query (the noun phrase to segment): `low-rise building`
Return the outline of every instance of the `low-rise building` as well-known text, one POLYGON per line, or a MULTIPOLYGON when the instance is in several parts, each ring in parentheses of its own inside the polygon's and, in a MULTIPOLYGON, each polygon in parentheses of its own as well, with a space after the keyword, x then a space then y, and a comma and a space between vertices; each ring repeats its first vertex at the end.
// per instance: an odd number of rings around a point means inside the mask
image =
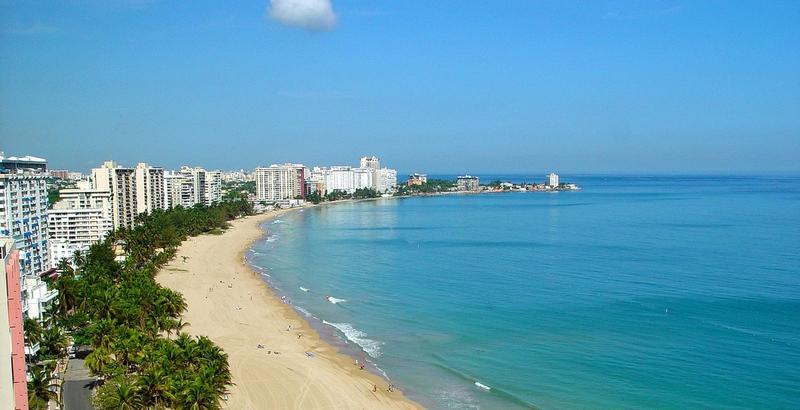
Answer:
POLYGON ((406 185, 410 187, 413 186, 418 186, 423 185, 428 182, 427 181, 427 175, 425 174, 414 173, 409 175, 407 181, 406 180, 406 185))

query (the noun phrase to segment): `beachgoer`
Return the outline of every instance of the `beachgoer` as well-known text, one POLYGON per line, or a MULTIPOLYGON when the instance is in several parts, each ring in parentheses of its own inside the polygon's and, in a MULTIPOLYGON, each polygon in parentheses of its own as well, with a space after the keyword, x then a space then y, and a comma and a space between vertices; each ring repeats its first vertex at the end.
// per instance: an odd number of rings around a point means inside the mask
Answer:
POLYGON ((377 392, 377 385, 375 384, 373 384, 373 392, 377 392))

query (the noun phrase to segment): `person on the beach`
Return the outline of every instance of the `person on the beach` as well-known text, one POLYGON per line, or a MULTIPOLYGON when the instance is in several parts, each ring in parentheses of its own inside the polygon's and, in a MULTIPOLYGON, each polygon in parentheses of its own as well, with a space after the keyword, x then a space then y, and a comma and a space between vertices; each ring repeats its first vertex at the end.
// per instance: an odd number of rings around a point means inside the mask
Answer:
POLYGON ((373 392, 377 392, 377 385, 375 384, 373 384, 373 392))
POLYGON ((363 362, 360 366, 360 370, 364 370, 364 365, 363 362))

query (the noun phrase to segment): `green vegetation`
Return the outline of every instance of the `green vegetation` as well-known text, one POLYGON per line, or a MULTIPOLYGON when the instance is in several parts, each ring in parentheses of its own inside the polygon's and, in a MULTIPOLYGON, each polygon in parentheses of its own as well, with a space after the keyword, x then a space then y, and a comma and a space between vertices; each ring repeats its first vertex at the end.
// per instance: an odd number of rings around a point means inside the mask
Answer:
POLYGON ((230 182, 222 182, 221 189, 226 193, 223 199, 225 201, 234 201, 240 199, 247 199, 248 195, 255 195, 255 181, 234 181, 230 182))
POLYGON ((456 182, 451 180, 435 179, 428 179, 426 183, 421 185, 410 186, 410 187, 404 184, 399 186, 394 196, 401 196, 419 194, 427 194, 450 191, 450 189, 456 187, 456 182))
POLYGON ((253 212, 246 200, 236 200, 209 207, 200 205, 192 208, 177 207, 139 216, 135 228, 118 230, 83 254, 76 254, 72 265, 62 260, 57 278, 49 280, 49 286, 59 291, 58 302, 48 314, 49 328, 42 329, 28 319, 25 324, 26 344, 40 343, 40 352, 30 370, 40 378, 28 382, 32 408, 46 402, 42 386, 49 383, 53 360, 65 354, 68 333, 79 344, 89 345, 92 349, 85 362, 92 374, 99 377, 101 385, 92 404, 101 409, 140 408, 177 408, 218 409, 220 401, 231 381, 226 354, 205 336, 195 338, 180 331, 186 324, 179 318, 187 306, 181 294, 160 286, 153 277, 175 254, 178 245, 188 237, 204 233, 214 233, 226 228, 230 220, 253 212), (115 259, 117 250, 124 250, 127 257, 123 263, 115 259))
POLYGON ((329 192, 324 196, 320 195, 317 191, 306 196, 306 200, 315 204, 325 201, 334 201, 346 199, 360 199, 377 198, 381 196, 375 189, 369 188, 361 188, 356 190, 353 194, 349 194, 343 191, 337 190, 329 192))

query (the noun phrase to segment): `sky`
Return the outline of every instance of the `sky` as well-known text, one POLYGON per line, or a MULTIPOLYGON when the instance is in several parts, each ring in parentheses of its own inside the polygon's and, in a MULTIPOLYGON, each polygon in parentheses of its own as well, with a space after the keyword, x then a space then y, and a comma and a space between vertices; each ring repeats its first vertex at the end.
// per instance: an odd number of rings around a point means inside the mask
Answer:
POLYGON ((114 0, 22 1, 0 0, 0 149, 8 155, 33 155, 47 158, 51 167, 85 171, 111 158, 125 165, 145 162, 174 169, 185 163, 213 169, 246 169, 274 163, 299 162, 308 165, 357 165, 359 156, 378 155, 384 165, 406 172, 455 173, 598 172, 646 173, 741 172, 800 172, 800 1, 727 1, 345 0, 204 1, 114 0))

